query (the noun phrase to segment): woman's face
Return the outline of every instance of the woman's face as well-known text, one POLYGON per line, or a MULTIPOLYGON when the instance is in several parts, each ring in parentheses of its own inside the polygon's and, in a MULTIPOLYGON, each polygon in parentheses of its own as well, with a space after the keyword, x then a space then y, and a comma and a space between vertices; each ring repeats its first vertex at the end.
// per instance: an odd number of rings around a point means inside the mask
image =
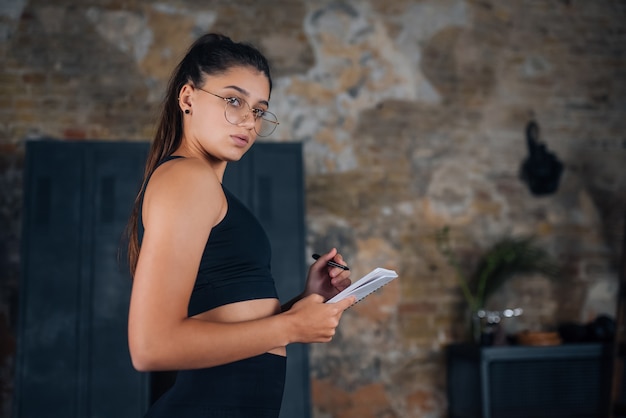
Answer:
POLYGON ((256 121, 255 114, 268 110, 270 92, 268 79, 263 73, 249 67, 234 67, 224 74, 205 77, 205 85, 194 87, 186 84, 181 91, 181 108, 183 112, 183 132, 182 147, 189 150, 194 154, 226 162, 239 160, 250 148, 255 141, 261 120, 256 121), (189 109, 190 113, 184 113, 185 109, 189 109))

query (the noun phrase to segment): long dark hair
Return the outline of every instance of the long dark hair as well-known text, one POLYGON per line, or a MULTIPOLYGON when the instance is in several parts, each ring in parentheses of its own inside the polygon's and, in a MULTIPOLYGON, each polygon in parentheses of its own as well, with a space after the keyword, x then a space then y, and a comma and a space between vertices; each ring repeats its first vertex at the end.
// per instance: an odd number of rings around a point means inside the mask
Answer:
POLYGON ((175 69, 169 81, 166 97, 163 102, 158 128, 150 148, 145 167, 142 187, 135 200, 133 210, 126 229, 126 234, 128 241, 128 258, 131 275, 134 276, 140 247, 138 231, 139 212, 141 208, 142 198, 148 179, 159 163, 166 157, 172 154, 181 144, 183 128, 183 117, 178 102, 179 93, 185 84, 189 83, 197 87, 202 87, 206 76, 223 74, 233 67, 247 67, 255 69, 264 74, 269 81, 270 93, 272 88, 272 83, 268 61, 259 50, 250 44, 234 42, 229 37, 219 34, 210 33, 202 36, 193 43, 184 57, 175 69))

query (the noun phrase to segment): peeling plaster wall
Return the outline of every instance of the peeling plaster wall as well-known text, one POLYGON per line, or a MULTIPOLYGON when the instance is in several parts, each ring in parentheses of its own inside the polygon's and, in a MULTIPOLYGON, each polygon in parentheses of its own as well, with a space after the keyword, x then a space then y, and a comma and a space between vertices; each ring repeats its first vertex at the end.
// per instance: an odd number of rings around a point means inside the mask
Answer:
POLYGON ((447 0, 337 1, 215 2, 122 0, 53 1, 0 1, 0 330, 0 414, 10 415, 18 292, 23 140, 45 136, 66 139, 150 139, 169 73, 194 38, 206 31, 219 31, 260 46, 272 61, 275 85, 271 106, 282 122, 272 141, 304 143, 306 179, 307 253, 337 245, 358 277, 378 265, 396 269, 401 278, 347 312, 332 344, 311 346, 313 408, 315 418, 445 417, 446 407, 443 346, 464 339, 464 305, 454 272, 435 247, 435 234, 444 224, 452 227, 453 246, 468 271, 483 251, 504 234, 533 234, 563 265, 562 280, 551 282, 541 277, 519 277, 507 283, 489 303, 494 309, 521 305, 527 312, 508 329, 552 329, 561 321, 588 321, 601 313, 613 315, 626 200, 626 71, 625 2, 614 0, 511 1, 447 0), (566 165, 558 193, 537 199, 519 179, 519 167, 527 153, 523 129, 532 116, 540 123, 541 137, 566 165))

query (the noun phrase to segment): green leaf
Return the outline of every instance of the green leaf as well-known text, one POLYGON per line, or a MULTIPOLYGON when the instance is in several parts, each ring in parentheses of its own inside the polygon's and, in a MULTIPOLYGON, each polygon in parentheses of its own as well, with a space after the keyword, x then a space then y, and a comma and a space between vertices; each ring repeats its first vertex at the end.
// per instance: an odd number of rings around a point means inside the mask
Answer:
POLYGON ((461 290, 471 310, 476 310, 483 308, 488 298, 502 286, 504 282, 514 276, 522 274, 541 274, 551 278, 557 278, 559 274, 559 268, 552 256, 531 236, 517 237, 505 237, 496 242, 480 259, 475 270, 469 277, 465 275, 450 245, 450 230, 447 225, 436 234, 437 248, 451 266, 455 269, 461 290))

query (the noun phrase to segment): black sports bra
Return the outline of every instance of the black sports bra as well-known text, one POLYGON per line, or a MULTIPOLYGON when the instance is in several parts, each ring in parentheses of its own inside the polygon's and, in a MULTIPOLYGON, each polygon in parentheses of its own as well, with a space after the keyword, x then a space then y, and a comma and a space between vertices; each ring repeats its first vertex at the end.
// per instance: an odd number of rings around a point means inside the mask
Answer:
MULTIPOLYGON (((261 224, 242 202, 222 185, 228 206, 226 216, 211 231, 201 258, 197 276, 188 306, 188 315, 192 316, 226 304, 248 300, 278 297, 271 271, 271 248, 269 240, 261 224)), ((139 224, 139 235, 141 240, 143 234, 143 225, 140 209, 139 224)), ((161 161, 159 165, 176 158, 184 158, 177 156, 170 156, 161 161)))

